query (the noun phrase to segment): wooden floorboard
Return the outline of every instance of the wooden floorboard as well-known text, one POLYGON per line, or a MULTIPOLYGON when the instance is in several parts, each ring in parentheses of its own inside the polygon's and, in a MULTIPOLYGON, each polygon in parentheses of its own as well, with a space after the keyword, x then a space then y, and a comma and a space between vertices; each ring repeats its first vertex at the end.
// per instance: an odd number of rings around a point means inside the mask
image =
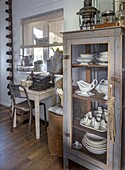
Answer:
MULTIPOLYGON (((62 167, 63 162, 62 158, 58 158, 54 156, 52 156, 49 152, 47 142, 47 132, 43 123, 41 121, 41 136, 40 140, 36 140, 35 137, 35 128, 33 123, 32 127, 32 132, 30 141, 27 140, 27 133, 28 123, 26 122, 21 124, 20 123, 18 127, 14 129, 13 133, 10 132, 11 119, 10 115, 10 111, 7 107, 0 105, 0 170, 63 170, 63 165, 62 167)), ((84 170, 86 169, 82 167, 75 163, 70 161, 70 170, 84 170)))

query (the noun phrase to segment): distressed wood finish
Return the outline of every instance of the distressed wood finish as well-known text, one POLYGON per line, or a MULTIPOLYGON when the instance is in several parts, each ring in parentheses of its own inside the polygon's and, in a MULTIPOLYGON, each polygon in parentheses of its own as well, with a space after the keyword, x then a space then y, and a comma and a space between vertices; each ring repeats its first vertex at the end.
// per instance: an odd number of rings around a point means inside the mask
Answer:
MULTIPOLYGON (((33 123, 31 138, 29 142, 27 139, 27 132, 28 122, 25 122, 19 125, 20 127, 15 129, 14 133, 11 133, 10 130, 11 123, 10 116, 10 111, 7 107, 0 105, 0 170, 63 170, 62 162, 62 158, 59 158, 54 156, 49 153, 47 141, 47 134, 46 129, 43 122, 41 122, 41 134, 42 138, 39 140, 35 140, 35 134, 34 125, 33 123)), ((86 169, 73 162, 70 161, 70 169, 73 170, 86 170, 86 169)))
MULTIPOLYGON (((64 40, 64 55, 70 56, 69 59, 64 59, 63 63, 64 69, 63 71, 64 75, 63 79, 64 95, 64 104, 63 109, 64 107, 63 127, 64 141, 64 168, 65 170, 69 169, 68 160, 70 159, 92 170, 121 170, 121 159, 122 144, 124 144, 123 129, 124 125, 123 120, 124 113, 122 109, 123 105, 125 105, 125 101, 123 92, 125 91, 124 81, 124 74, 125 70, 124 66, 125 62, 125 52, 124 54, 125 40, 124 36, 125 34, 125 27, 113 27, 111 28, 107 28, 91 30, 81 31, 63 32, 64 40), (85 152, 79 151, 75 152, 72 148, 74 129, 78 129, 81 130, 81 128, 77 127, 77 122, 75 125, 73 118, 72 102, 73 98, 76 98, 85 100, 85 97, 82 97, 75 94, 72 95, 72 82, 74 74, 73 69, 79 69, 83 67, 87 70, 92 67, 94 68, 98 68, 100 67, 106 69, 107 68, 108 84, 112 84, 113 88, 113 93, 115 97, 115 107, 114 105, 115 110, 116 130, 115 142, 113 143, 110 139, 109 128, 107 132, 107 151, 105 161, 100 161, 99 158, 95 158, 85 152), (77 46, 79 50, 81 45, 88 45, 100 44, 100 46, 107 43, 108 55, 108 66, 91 65, 87 66, 83 64, 78 64, 74 62, 72 66, 72 61, 74 56, 72 51, 74 46, 77 46)), ((89 101, 96 101, 100 103, 105 102, 100 98, 99 100, 96 95, 86 99, 89 101)), ((90 81, 91 79, 87 76, 91 74, 87 72, 86 76, 86 80, 90 81)), ((78 58, 78 49, 76 55, 78 58)), ((111 123, 108 122, 108 128, 111 123)), ((100 157, 104 157, 101 154, 100 157)), ((77 81, 77 76, 76 79, 77 81)), ((83 130, 86 131, 88 130, 83 130)))

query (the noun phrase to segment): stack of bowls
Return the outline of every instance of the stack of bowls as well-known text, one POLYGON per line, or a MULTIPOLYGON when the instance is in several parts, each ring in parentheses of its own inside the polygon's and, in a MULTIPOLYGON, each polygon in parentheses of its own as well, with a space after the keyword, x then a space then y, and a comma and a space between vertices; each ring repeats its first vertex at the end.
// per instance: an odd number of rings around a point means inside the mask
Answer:
POLYGON ((97 154, 104 154, 107 150, 107 139, 104 138, 91 133, 89 133, 87 132, 84 136, 82 140, 82 143, 87 150, 92 153, 97 154))
POLYGON ((81 63, 86 64, 88 64, 93 58, 93 54, 80 54, 80 58, 79 56, 76 60, 81 63))

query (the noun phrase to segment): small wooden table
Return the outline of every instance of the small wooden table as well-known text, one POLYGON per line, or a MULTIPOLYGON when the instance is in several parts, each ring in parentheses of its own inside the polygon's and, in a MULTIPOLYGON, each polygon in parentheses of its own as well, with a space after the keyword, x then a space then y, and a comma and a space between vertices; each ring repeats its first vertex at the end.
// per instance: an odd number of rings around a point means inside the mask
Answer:
MULTIPOLYGON (((28 95, 29 99, 34 101, 35 103, 35 123, 36 135, 36 139, 39 139, 40 137, 40 107, 39 102, 44 99, 48 98, 52 96, 54 97, 55 96, 54 93, 55 95, 55 90, 54 88, 50 88, 42 91, 37 91, 31 90, 27 88, 26 88, 28 95)), ((14 127, 16 127, 16 117, 14 120, 14 127)), ((23 94, 23 91, 22 92, 23 94)), ((54 98, 53 99, 54 101, 54 98)))

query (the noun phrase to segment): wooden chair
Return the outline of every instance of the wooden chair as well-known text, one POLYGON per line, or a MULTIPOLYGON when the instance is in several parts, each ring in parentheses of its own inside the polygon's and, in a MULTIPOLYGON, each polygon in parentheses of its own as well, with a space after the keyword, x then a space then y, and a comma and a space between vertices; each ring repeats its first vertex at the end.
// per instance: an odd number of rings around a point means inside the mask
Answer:
POLYGON ((28 141, 30 138, 30 134, 31 128, 32 118, 33 114, 32 113, 34 106, 34 102, 29 100, 27 92, 25 88, 26 87, 24 87, 21 85, 13 84, 9 84, 8 87, 10 91, 12 102, 12 108, 13 106, 12 113, 12 121, 11 128, 11 132, 13 132, 13 130, 14 118, 16 113, 16 109, 26 112, 29 112, 29 120, 28 135, 28 141), (23 96, 21 93, 20 89, 21 87, 24 91, 23 96), (19 99, 26 99, 23 101, 19 102, 19 99))

